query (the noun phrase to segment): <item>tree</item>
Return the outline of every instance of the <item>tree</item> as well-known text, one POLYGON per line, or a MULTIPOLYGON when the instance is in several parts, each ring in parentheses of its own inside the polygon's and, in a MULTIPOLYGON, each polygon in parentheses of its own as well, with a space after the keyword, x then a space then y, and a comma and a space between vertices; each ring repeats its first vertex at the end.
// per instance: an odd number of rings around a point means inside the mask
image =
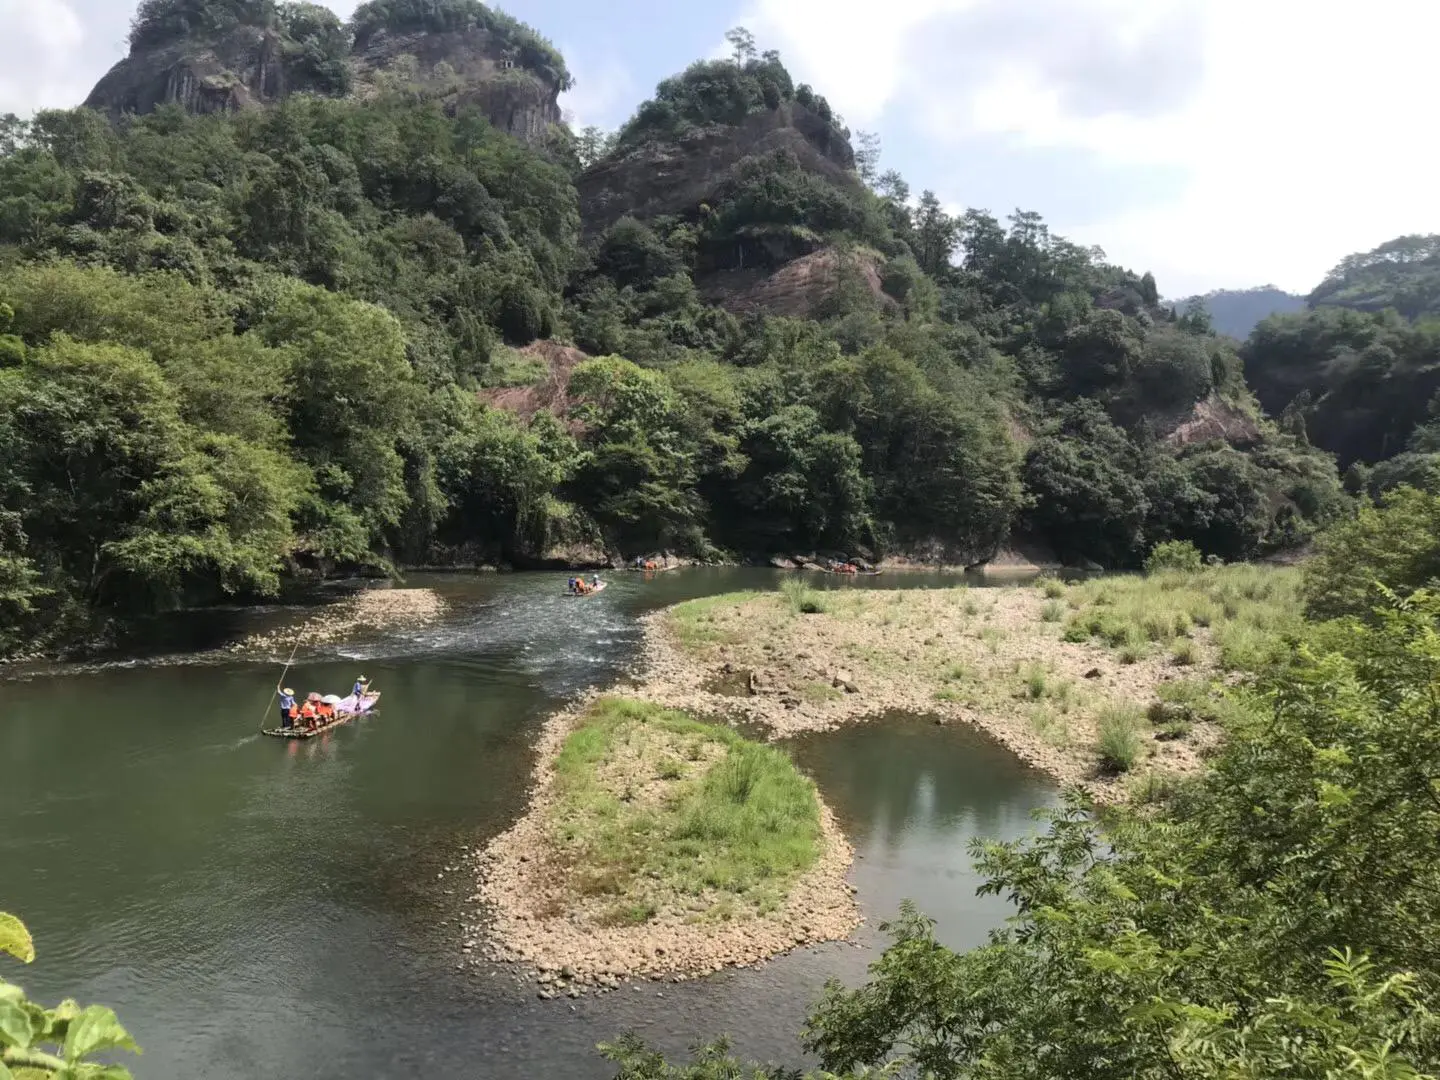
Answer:
POLYGON ((570 392, 577 403, 573 413, 588 429, 574 487, 577 499, 582 500, 629 550, 664 548, 692 535, 700 523, 702 507, 694 493, 696 448, 687 432, 679 400, 662 375, 644 370, 622 358, 610 355, 580 364, 572 374, 570 392))
POLYGON ((878 163, 881 156, 881 139, 878 133, 857 131, 854 140, 856 144, 855 155, 856 169, 862 181, 868 186, 876 186, 878 163))
POLYGON ((914 215, 914 229, 916 238, 915 257, 924 271, 933 277, 943 277, 948 269, 951 257, 960 239, 959 223, 945 212, 934 192, 926 189, 922 194, 914 215))
POLYGON ((1308 610, 1315 616, 1367 618, 1382 599, 1382 588, 1403 594, 1440 580, 1440 495, 1403 486, 1383 495, 1378 504, 1363 504, 1353 517, 1343 520, 1319 536, 1314 557, 1304 568, 1304 593, 1308 610))
POLYGON ((758 55, 754 35, 745 28, 736 26, 725 33, 725 39, 732 49, 732 59, 735 64, 743 66, 755 60, 758 55))
POLYGON ((0 461, 9 480, 3 499, 19 515, 33 563, 48 575, 53 574, 90 607, 142 611, 174 602, 196 579, 211 580, 224 591, 274 592, 279 563, 290 542, 289 513, 296 500, 294 472, 279 455, 220 436, 201 437, 180 419, 177 399, 151 358, 133 349, 76 343, 62 335, 32 354, 25 367, 0 379, 0 461))
POLYGON ((616 137, 615 132, 606 132, 594 125, 587 125, 577 134, 575 142, 575 151, 581 167, 586 170, 608 155, 615 145, 616 137))

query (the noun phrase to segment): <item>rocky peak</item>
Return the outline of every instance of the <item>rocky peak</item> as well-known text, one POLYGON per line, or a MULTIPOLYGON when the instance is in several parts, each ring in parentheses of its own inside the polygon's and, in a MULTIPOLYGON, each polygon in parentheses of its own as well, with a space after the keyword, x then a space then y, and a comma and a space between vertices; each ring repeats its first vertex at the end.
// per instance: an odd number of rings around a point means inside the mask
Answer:
POLYGON ((787 101, 774 108, 749 114, 740 124, 717 123, 694 127, 672 138, 652 138, 621 146, 581 175, 577 183, 586 232, 598 233, 626 215, 644 220, 664 215, 686 214, 712 199, 735 175, 742 162, 777 151, 789 151, 805 170, 819 173, 839 186, 856 186, 853 152, 844 134, 817 112, 798 101, 787 101))
POLYGON ((533 31, 470 0, 454 0, 460 15, 442 29, 376 24, 374 12, 345 27, 327 10, 308 4, 256 4, 210 22, 192 18, 165 32, 133 33, 130 53, 101 78, 83 104, 115 115, 148 113, 174 103, 195 114, 232 111, 274 103, 298 91, 334 96, 375 93, 389 86, 444 100, 448 106, 477 105, 499 129, 526 140, 537 140, 560 119, 557 98, 569 79, 561 60, 533 31))

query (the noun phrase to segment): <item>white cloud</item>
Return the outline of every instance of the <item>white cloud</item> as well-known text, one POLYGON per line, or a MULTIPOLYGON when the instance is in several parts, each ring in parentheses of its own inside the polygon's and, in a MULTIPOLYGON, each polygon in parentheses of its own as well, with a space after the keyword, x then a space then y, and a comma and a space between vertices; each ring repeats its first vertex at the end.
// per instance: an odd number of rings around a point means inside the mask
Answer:
POLYGON ((1432 194, 1440 153, 1429 136, 1434 42, 1440 35, 1440 6, 1426 0, 1372 0, 1361 8, 1334 0, 1073 0, 891 0, 881 9, 861 0, 753 0, 741 19, 766 47, 779 47, 796 74, 825 94, 853 126, 899 127, 902 117, 924 128, 928 144, 908 156, 934 165, 936 175, 910 176, 915 187, 934 186, 945 201, 962 201, 966 156, 985 146, 1081 151, 1103 165, 1122 168, 1169 166, 1188 178, 1183 190, 1164 204, 1053 224, 1076 240, 1102 245, 1117 262, 1154 269, 1167 293, 1266 282, 1305 292, 1341 257, 1405 232, 1440 231, 1440 202, 1432 194))
POLYGON ((85 34, 80 18, 65 0, 47 0, 42 4, 31 0, 0 0, 0 24, 6 28, 0 39, 0 112, 30 113, 36 108, 81 100, 90 88, 82 75, 79 80, 68 59, 82 46, 85 34))
POLYGON ((575 130, 591 125, 612 130, 626 119, 640 97, 634 78, 627 68, 612 58, 598 64, 586 60, 586 51, 561 45, 561 52, 566 58, 575 80, 573 89, 561 95, 560 105, 575 130))

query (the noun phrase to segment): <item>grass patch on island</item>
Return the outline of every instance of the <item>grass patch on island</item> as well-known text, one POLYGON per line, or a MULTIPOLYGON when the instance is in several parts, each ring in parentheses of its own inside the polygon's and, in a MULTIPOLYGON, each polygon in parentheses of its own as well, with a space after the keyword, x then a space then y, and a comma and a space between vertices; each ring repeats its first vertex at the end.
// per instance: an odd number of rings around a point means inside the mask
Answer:
POLYGON ((660 911, 678 910, 697 921, 772 911, 782 904, 792 883, 816 861, 821 849, 819 805, 814 786, 780 749, 746 740, 728 728, 701 723, 680 712, 629 699, 604 697, 595 703, 564 742, 555 766, 555 802, 550 809, 548 831, 567 890, 604 925, 641 925, 660 911))
POLYGON ((1189 571, 1166 571, 1145 575, 1119 575, 1106 577, 1070 587, 1068 597, 1074 612, 1065 628, 1065 638, 1073 642, 1097 641, 1114 650, 1123 663, 1136 663, 1155 649, 1165 650, 1179 667, 1195 665, 1201 658, 1195 639, 1203 629, 1218 650, 1220 665, 1227 670, 1254 670, 1265 663, 1285 632, 1301 624, 1298 571, 1265 566, 1234 565, 1189 571))

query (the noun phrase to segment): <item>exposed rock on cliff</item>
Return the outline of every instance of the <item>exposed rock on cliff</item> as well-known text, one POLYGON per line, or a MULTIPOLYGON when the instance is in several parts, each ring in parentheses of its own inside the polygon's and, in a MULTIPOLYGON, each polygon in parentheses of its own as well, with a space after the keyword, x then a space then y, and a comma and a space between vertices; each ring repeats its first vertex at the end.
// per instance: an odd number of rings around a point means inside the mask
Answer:
POLYGON ((627 214, 643 220, 663 215, 688 213, 714 198, 745 159, 788 149, 804 169, 821 174, 837 186, 852 187, 859 183, 854 173, 853 151, 840 131, 814 111, 794 100, 765 111, 750 114, 739 125, 713 124, 693 129, 671 139, 648 139, 620 148, 585 172, 578 180, 582 216, 587 233, 597 233, 627 214))
POLYGON ((278 99, 298 89, 312 89, 313 80, 287 62, 284 39, 275 30, 242 25, 206 42, 184 39, 130 54, 116 64, 95 86, 83 104, 115 114, 146 114, 164 105, 177 104, 193 114, 232 111, 278 99))
POLYGON ((1261 431, 1254 418, 1235 406, 1213 394, 1196 403, 1192 411, 1166 438, 1167 444, 1177 447, 1219 440, 1235 446, 1252 445, 1260 439, 1261 431))
POLYGON ((364 96, 392 86, 442 100, 449 108, 477 105, 497 128, 526 141, 538 140, 561 119, 557 101, 564 77, 548 66, 527 67, 522 55, 501 33, 482 27, 437 32, 372 30, 355 39, 336 21, 320 27, 295 27, 276 20, 262 25, 235 25, 223 29, 142 40, 96 84, 84 104, 114 115, 147 113, 174 103, 195 114, 231 111, 273 103, 299 91, 339 97, 353 92, 364 96))
POLYGON ((481 400, 494 407, 504 409, 527 419, 544 409, 563 419, 569 410, 571 402, 568 394, 570 378, 574 368, 590 358, 579 349, 549 340, 540 340, 516 351, 524 355, 536 357, 545 362, 547 372, 543 379, 529 386, 499 387, 480 391, 481 400))
POLYGON ((561 119, 557 102, 561 87, 554 79, 516 65, 504 43, 486 29, 475 29, 443 33, 377 34, 356 46, 352 61, 359 93, 373 92, 391 82, 443 100, 453 107, 472 105, 479 107, 497 128, 524 140, 536 140, 561 119))
POLYGON ((772 315, 806 318, 821 315, 826 302, 846 284, 865 290, 882 306, 893 309, 895 301, 883 293, 880 271, 881 256, 871 251, 843 252, 827 247, 793 261, 770 274, 763 270, 717 271, 697 283, 703 298, 737 314, 760 312, 772 315))

